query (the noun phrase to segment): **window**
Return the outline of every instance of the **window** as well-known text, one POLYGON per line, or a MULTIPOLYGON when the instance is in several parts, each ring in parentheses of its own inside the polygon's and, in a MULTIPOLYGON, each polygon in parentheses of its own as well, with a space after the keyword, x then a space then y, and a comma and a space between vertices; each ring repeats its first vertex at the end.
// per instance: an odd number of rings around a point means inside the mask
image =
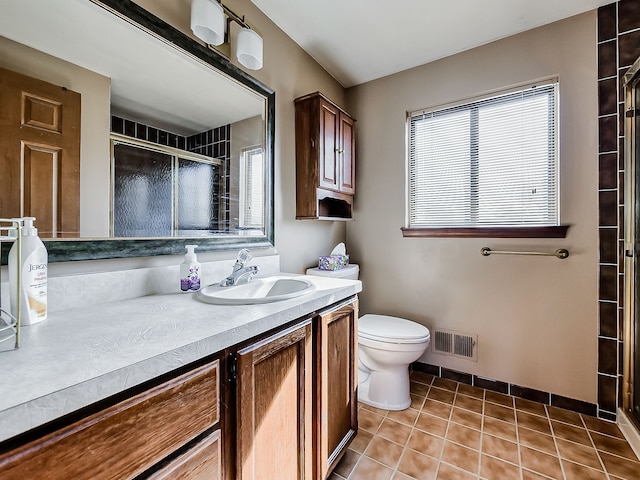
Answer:
POLYGON ((258 146, 242 150, 240 161, 240 202, 240 228, 264 228, 264 186, 265 182, 264 175, 264 160, 263 149, 258 146))
POLYGON ((508 228, 559 226, 557 137, 557 81, 553 80, 443 108, 410 113, 408 117, 408 228, 403 230, 489 227, 508 228))

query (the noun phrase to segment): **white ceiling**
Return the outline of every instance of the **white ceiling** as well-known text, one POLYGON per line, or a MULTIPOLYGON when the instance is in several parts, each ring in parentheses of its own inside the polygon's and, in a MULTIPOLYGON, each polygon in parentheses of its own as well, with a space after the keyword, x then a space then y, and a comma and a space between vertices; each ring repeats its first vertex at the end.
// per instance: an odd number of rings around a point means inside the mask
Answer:
POLYGON ((370 0, 252 0, 266 15, 306 51, 345 87, 353 86, 436 60, 499 39, 609 4, 614 0, 370 0))

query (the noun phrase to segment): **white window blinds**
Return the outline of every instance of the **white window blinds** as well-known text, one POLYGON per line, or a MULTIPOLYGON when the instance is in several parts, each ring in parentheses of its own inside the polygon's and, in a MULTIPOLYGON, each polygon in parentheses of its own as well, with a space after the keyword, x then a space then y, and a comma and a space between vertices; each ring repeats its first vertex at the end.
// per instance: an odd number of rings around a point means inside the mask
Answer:
POLYGON ((485 226, 547 226, 559 224, 558 192, 557 129, 557 81, 554 80, 458 105, 442 109, 414 112, 408 115, 409 142, 408 159, 408 228, 480 227, 485 226))
POLYGON ((240 164, 240 188, 241 194, 239 199, 240 217, 239 222, 241 228, 264 228, 264 206, 263 202, 264 194, 264 157, 262 148, 250 148, 244 150, 241 155, 240 164))

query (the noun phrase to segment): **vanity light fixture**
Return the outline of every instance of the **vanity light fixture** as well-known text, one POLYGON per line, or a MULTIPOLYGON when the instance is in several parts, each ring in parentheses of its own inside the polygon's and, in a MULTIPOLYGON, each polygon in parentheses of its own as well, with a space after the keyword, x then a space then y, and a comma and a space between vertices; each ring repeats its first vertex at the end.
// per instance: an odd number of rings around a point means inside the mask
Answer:
POLYGON ((241 28, 237 35, 236 50, 236 56, 240 64, 251 70, 260 70, 263 65, 263 38, 245 21, 244 16, 241 17, 220 2, 213 0, 192 0, 191 7, 191 29, 196 36, 207 44, 217 47, 216 50, 229 57, 230 47, 230 25, 232 21, 237 23, 241 28))
POLYGON ((215 45, 221 45, 225 39, 225 14, 222 5, 216 1, 208 0, 192 0, 191 7, 191 29, 196 36, 208 44, 215 45))
POLYGON ((262 68, 263 64, 263 40, 261 36, 257 34, 254 29, 242 28, 237 35, 237 39, 236 52, 238 61, 247 68, 253 70, 258 70, 262 68))

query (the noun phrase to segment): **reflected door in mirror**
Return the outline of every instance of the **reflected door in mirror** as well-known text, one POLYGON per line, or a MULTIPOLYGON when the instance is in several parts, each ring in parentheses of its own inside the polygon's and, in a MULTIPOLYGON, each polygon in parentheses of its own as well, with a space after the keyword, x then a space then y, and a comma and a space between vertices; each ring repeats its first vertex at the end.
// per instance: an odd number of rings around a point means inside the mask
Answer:
POLYGON ((80 94, 56 85, 0 68, 0 177, 0 217, 7 218, 29 216, 35 217, 40 236, 44 238, 67 237, 77 237, 79 232, 80 210, 80 94))

